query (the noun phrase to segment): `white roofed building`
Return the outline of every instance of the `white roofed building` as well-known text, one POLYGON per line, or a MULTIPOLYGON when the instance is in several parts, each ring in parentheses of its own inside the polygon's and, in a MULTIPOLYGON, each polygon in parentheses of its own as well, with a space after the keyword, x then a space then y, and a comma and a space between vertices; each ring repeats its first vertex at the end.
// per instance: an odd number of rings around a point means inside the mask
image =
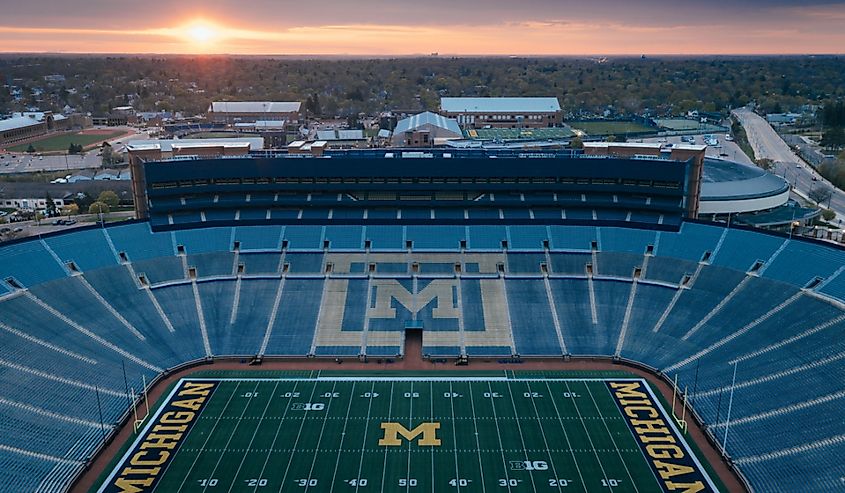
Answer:
POLYGON ((65 116, 48 111, 46 112, 35 112, 13 113, 11 118, 0 120, 0 147, 7 145, 13 145, 19 143, 24 143, 29 140, 46 135, 50 132, 67 129, 68 120, 65 116))
POLYGON ((210 122, 215 123, 230 124, 275 121, 286 121, 293 124, 298 123, 301 118, 301 102, 253 102, 234 101, 230 102, 212 102, 208 109, 208 118, 210 122))
POLYGON ((425 112, 398 121, 391 138, 391 145, 395 146, 416 147, 429 147, 446 140, 453 139, 459 139, 463 137, 461 129, 456 120, 431 112, 425 112))
POLYGON ((562 112, 558 99, 554 97, 446 97, 441 99, 441 112, 448 117, 455 118, 460 125, 467 128, 531 128, 552 127, 560 125, 562 121, 562 112))

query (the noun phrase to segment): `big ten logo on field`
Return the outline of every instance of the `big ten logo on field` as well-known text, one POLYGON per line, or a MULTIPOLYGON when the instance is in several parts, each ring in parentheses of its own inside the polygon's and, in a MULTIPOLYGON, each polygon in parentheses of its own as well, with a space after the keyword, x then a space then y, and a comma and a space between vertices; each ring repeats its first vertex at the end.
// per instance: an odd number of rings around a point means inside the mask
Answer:
POLYGON ((510 466, 511 470, 538 471, 544 471, 549 469, 548 463, 546 461, 536 460, 522 460, 518 461, 510 461, 510 466))
POLYGON ((321 411, 325 410, 325 403, 291 403, 291 410, 298 411, 321 411))
POLYGON ((441 446, 441 441, 436 435, 440 426, 440 422, 428 422, 422 423, 413 429, 409 430, 399 423, 391 422, 382 422, 381 429, 385 431, 383 436, 378 443, 381 446, 401 446, 404 442, 399 438, 400 436, 411 443, 415 438, 420 437, 417 441, 417 446, 441 446))
POLYGON ((372 285, 375 301, 372 307, 368 307, 368 317, 375 318, 393 319, 397 317, 397 312, 392 300, 401 305, 412 314, 415 315, 432 302, 437 302, 432 312, 433 318, 446 318, 453 319, 460 318, 460 312, 456 305, 457 280, 451 279, 439 279, 433 280, 421 289, 414 293, 394 279, 373 279, 372 285))

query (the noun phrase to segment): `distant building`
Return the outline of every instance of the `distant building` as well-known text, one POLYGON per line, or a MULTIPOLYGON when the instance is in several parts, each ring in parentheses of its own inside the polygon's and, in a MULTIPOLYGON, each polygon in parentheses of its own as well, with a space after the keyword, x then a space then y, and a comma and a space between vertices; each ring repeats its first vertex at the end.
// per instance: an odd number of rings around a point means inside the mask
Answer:
POLYGON ((92 117, 92 124, 95 126, 105 126, 109 127, 124 126, 128 125, 130 122, 130 117, 126 114, 111 114, 107 115, 96 116, 92 117))
POLYGON ((361 148, 367 146, 368 140, 364 135, 363 130, 345 130, 332 129, 328 130, 317 130, 317 141, 322 141, 326 142, 328 147, 334 149, 361 148))
MULTIPOLYGON (((7 208, 12 208, 29 211, 33 211, 47 208, 46 198, 29 198, 4 198, 0 199, 0 207, 7 208)), ((63 207, 67 204, 64 199, 58 198, 52 198, 53 201, 57 208, 63 207)))
POLYGON ((530 128, 551 127, 559 125, 562 121, 562 111, 558 100, 554 97, 509 97, 489 98, 467 97, 449 97, 441 99, 441 112, 448 117, 455 118, 460 125, 466 128, 530 128))
POLYGON ((89 170, 83 170, 74 174, 67 179, 67 183, 77 183, 83 181, 89 181, 93 180, 95 175, 95 171, 89 170))
POLYGON ((286 121, 290 124, 297 125, 301 118, 301 102, 268 102, 212 102, 208 109, 208 120, 213 123, 232 124, 249 122, 270 121, 286 121))
POLYGON ((126 169, 108 169, 100 171, 93 177, 94 180, 103 181, 103 180, 114 181, 122 181, 131 179, 130 173, 128 168, 126 169))
POLYGON ((11 118, 0 120, 0 146, 4 146, 11 145, 46 135, 51 132, 67 129, 68 121, 65 116, 47 111, 45 112, 35 112, 13 113, 11 118))
POLYGON ((424 112, 398 121, 391 137, 392 146, 425 147, 433 146, 438 141, 442 142, 448 139, 460 139, 464 136, 457 121, 432 112, 424 112))

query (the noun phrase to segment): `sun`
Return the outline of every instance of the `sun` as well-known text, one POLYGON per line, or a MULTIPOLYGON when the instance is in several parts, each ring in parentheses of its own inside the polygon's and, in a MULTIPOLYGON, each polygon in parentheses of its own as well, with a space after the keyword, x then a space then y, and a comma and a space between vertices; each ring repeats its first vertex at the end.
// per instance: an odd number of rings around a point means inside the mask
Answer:
POLYGON ((213 26, 207 23, 198 22, 188 26, 186 29, 186 36, 194 43, 200 45, 208 45, 215 41, 219 36, 218 30, 213 26))

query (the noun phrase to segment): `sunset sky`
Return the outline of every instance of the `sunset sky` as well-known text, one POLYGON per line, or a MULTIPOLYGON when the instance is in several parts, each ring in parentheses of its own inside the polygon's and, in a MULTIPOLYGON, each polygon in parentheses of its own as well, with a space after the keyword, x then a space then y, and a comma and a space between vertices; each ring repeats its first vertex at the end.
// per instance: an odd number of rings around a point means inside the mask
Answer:
POLYGON ((4 0, 0 20, 0 52, 156 53, 311 54, 388 55, 428 54, 559 55, 600 54, 730 54, 845 53, 845 1, 793 0, 717 0, 689 2, 682 0, 584 0, 346 0, 295 1, 283 0, 132 0, 4 0))

